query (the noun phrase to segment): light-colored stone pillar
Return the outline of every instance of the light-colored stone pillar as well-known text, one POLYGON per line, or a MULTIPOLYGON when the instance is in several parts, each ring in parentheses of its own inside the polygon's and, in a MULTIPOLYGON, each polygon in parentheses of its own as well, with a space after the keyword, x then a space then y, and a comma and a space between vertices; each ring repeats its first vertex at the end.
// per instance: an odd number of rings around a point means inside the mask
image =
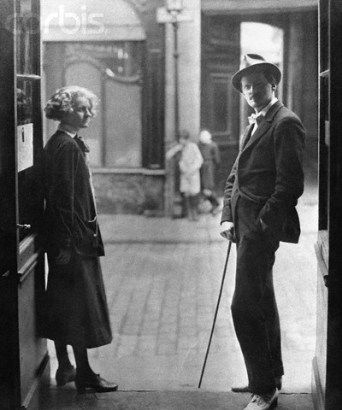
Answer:
MULTIPOLYGON (((179 126, 180 130, 185 129, 189 131, 192 139, 196 141, 200 127, 200 113, 201 51, 201 2, 198 0, 184 0, 184 10, 192 17, 191 21, 179 22, 178 35, 178 49, 179 53, 178 62, 178 81, 179 115, 179 126)), ((176 139, 175 124, 175 88, 173 28, 171 24, 166 24, 165 37, 166 46, 165 51, 165 146, 167 151, 174 144, 176 139)), ((166 170, 165 197, 166 214, 171 216, 174 193, 174 165, 166 163, 166 170)))

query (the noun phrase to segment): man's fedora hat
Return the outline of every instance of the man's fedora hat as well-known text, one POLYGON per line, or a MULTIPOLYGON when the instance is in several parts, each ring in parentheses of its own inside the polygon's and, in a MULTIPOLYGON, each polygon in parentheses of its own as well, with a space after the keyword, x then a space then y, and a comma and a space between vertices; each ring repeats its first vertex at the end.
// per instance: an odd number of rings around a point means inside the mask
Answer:
POLYGON ((263 57, 257 54, 248 54, 244 55, 241 63, 240 70, 235 73, 232 78, 232 83, 235 88, 241 93, 241 80, 243 76, 250 74, 256 70, 267 71, 271 73, 274 77, 277 85, 280 81, 281 77, 281 73, 278 67, 275 65, 266 61, 263 57))

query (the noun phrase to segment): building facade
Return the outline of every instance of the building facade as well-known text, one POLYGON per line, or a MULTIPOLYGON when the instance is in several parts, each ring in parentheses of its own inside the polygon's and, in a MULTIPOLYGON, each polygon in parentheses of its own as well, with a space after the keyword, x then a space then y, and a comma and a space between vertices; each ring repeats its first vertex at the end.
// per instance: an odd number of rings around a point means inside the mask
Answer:
MULTIPOLYGON (((175 92, 175 74, 174 35, 172 25, 157 18, 158 10, 164 6, 163 0, 108 0, 100 2, 80 0, 68 5, 49 0, 42 3, 43 72, 46 98, 62 85, 74 83, 91 88, 101 98, 99 113, 90 129, 84 132, 91 148, 91 162, 100 211, 108 213, 141 213, 145 211, 172 214, 172 205, 175 194, 175 178, 174 165, 165 163, 165 151, 176 142, 176 94, 178 105, 179 129, 187 129, 195 141, 201 128, 209 128, 220 149, 222 161, 217 173, 217 192, 222 192, 224 181, 238 152, 239 138, 246 123, 248 109, 230 84, 231 77, 239 66, 241 55, 245 52, 259 52, 281 67, 283 79, 279 89, 279 98, 302 118, 308 131, 307 160, 315 165, 317 138, 317 109, 315 96, 317 92, 317 6, 315 1, 307 0, 300 2, 290 1, 184 0, 183 5, 187 18, 178 22, 178 93, 175 92), (254 42, 249 34, 257 29, 264 41, 254 42)), ((46 122, 44 136, 50 136, 53 131, 53 124, 46 122)))

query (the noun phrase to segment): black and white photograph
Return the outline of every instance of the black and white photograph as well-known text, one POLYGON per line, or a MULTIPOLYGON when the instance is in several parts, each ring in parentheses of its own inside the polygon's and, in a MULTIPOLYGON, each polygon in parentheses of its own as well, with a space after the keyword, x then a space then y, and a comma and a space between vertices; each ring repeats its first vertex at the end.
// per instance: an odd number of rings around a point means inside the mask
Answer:
POLYGON ((340 126, 342 112, 342 0, 0 0, 0 410, 268 410, 342 410, 342 142, 340 126))

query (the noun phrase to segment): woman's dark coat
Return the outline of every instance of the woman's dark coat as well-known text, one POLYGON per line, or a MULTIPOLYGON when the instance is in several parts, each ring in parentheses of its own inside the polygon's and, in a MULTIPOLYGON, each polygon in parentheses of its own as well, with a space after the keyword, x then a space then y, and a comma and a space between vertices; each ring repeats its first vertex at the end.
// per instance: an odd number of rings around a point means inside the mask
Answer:
POLYGON ((86 161, 86 147, 83 141, 77 138, 73 138, 69 135, 61 131, 57 131, 50 139, 44 148, 44 188, 46 201, 45 222, 45 236, 48 246, 54 248, 74 248, 80 255, 95 256, 104 256, 104 249, 96 218, 96 213, 89 170, 86 161))
POLYGON ((49 274, 45 302, 44 322, 42 326, 43 336, 67 344, 89 347, 95 347, 110 343, 112 338, 105 292, 100 265, 98 257, 104 255, 104 249, 97 221, 96 210, 92 188, 90 172, 86 162, 87 147, 81 139, 72 137, 63 131, 57 131, 50 139, 44 148, 44 186, 46 205, 43 237, 48 255, 49 267, 49 274), (70 249, 72 257, 70 263, 62 265, 57 264, 55 259, 61 249, 70 249))
POLYGON ((201 176, 201 186, 202 190, 207 189, 212 191, 215 187, 215 171, 220 162, 220 157, 218 148, 216 143, 212 142, 208 144, 203 143, 199 141, 198 145, 203 158, 203 162, 202 166, 200 170, 201 176))

